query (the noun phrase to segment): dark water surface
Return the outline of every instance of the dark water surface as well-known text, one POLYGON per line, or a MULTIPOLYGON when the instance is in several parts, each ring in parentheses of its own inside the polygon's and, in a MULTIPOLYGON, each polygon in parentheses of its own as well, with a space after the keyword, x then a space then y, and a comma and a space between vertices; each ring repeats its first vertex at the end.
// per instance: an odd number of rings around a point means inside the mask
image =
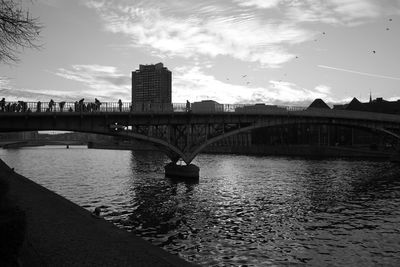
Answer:
POLYGON ((386 162, 331 160, 314 160, 226 155, 199 155, 194 163, 201 167, 200 180, 196 183, 177 181, 165 178, 163 167, 169 160, 161 154, 153 152, 139 152, 108 150, 93 150, 82 147, 66 148, 62 146, 0 150, 0 157, 18 172, 90 210, 98 206, 103 206, 105 218, 161 247, 190 261, 210 266, 280 266, 285 265, 344 266, 400 266, 400 165, 386 162))

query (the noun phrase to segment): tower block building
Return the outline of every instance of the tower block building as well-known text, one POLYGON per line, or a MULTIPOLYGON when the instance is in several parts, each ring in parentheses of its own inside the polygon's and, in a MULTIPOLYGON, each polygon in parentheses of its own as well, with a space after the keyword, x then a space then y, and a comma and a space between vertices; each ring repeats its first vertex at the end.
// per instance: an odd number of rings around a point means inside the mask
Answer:
POLYGON ((172 73, 161 63, 153 65, 140 65, 138 70, 132 71, 132 109, 136 111, 159 110, 172 111, 172 94, 171 90, 172 84, 172 73))

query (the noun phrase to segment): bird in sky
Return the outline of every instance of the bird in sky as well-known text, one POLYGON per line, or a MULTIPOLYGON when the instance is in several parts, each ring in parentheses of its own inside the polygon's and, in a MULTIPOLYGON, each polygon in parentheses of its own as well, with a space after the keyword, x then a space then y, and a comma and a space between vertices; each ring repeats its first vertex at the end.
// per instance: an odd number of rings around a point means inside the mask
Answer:
POLYGON ((376 51, 375 50, 372 51, 375 55, 376 51))
POLYGON ((242 75, 242 78, 247 77, 247 75, 242 75))

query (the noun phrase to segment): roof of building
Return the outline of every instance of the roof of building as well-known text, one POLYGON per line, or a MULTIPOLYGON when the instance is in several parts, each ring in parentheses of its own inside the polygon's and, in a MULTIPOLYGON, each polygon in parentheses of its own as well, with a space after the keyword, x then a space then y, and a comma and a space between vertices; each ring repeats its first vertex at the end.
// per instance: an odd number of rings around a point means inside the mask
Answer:
MULTIPOLYGON (((387 101, 380 97, 381 98, 376 98, 376 99, 369 102, 365 103, 360 102, 357 98, 353 98, 350 103, 342 106, 344 109, 349 110, 361 111, 374 112, 381 113, 396 114, 400 114, 400 100, 394 101, 387 101)), ((340 109, 340 107, 337 108, 340 109)))
POLYGON ((346 110, 353 110, 364 111, 367 109, 364 106, 364 104, 360 102, 357 98, 354 97, 348 105, 347 104, 346 110))
POLYGON ((308 108, 312 108, 327 109, 331 109, 322 99, 318 98, 316 99, 312 102, 308 108))

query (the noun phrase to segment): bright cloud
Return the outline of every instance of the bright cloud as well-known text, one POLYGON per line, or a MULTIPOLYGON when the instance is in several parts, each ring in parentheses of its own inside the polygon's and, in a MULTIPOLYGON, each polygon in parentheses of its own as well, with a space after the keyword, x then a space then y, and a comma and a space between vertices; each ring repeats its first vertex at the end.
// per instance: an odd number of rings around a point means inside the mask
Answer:
POLYGON ((106 2, 91 1, 89 6, 97 10, 105 22, 105 28, 109 31, 116 33, 121 33, 131 37, 135 46, 147 47, 163 55, 176 56, 187 58, 200 55, 214 58, 219 55, 228 56, 248 62, 257 62, 264 66, 276 67, 294 58, 294 55, 287 51, 288 46, 310 40, 313 34, 309 31, 301 28, 290 22, 282 22, 257 16, 252 12, 245 13, 239 9, 235 10, 224 11, 218 6, 207 3, 200 7, 196 6, 191 10, 176 10, 174 14, 167 8, 157 8, 140 0, 134 7, 116 5, 112 2, 106 2))
POLYGON ((98 65, 72 65, 70 69, 60 68, 57 72, 53 73, 63 78, 79 82, 89 87, 86 91, 82 92, 83 95, 93 96, 91 95, 101 96, 105 100, 116 100, 122 97, 124 101, 130 101, 131 90, 130 85, 130 77, 121 74, 115 67, 98 65))
POLYGON ((0 76, 0 88, 6 88, 10 87, 10 80, 9 78, 4 76, 0 76))
POLYGON ((302 88, 290 82, 286 82, 270 81, 268 85, 264 88, 260 87, 248 87, 240 85, 229 84, 216 79, 214 76, 205 73, 197 66, 195 67, 179 67, 174 70, 173 95, 173 102, 197 101, 211 99, 221 103, 265 103, 270 104, 277 103, 293 105, 300 103, 310 102, 316 98, 321 98, 332 103, 329 86, 319 85, 313 90, 302 88))
POLYGON ((246 7, 253 6, 254 6, 258 8, 262 8, 263 9, 276 7, 282 0, 233 0, 240 6, 246 7))
POLYGON ((364 22, 368 19, 375 18, 383 14, 381 7, 378 1, 368 0, 306 0, 302 1, 294 1, 287 5, 286 16, 300 22, 320 22, 328 24, 338 24, 357 25, 364 22))
POLYGON ((315 35, 314 30, 308 30, 303 22, 321 22, 331 24, 341 24, 356 25, 367 19, 378 17, 382 12, 378 2, 371 0, 306 0, 302 1, 288 0, 235 0, 231 2, 218 2, 209 0, 201 1, 188 0, 183 3, 179 0, 172 0, 167 3, 149 0, 135 1, 134 5, 127 1, 111 1, 91 0, 85 5, 96 10, 103 20, 105 29, 111 32, 127 35, 131 38, 133 46, 148 48, 153 55, 189 58, 194 58, 200 56, 212 58, 219 56, 227 56, 247 62, 255 62, 265 67, 278 67, 294 58, 294 54, 290 50, 293 45, 313 40, 315 35), (273 12, 268 11, 274 7, 279 7, 273 12))

